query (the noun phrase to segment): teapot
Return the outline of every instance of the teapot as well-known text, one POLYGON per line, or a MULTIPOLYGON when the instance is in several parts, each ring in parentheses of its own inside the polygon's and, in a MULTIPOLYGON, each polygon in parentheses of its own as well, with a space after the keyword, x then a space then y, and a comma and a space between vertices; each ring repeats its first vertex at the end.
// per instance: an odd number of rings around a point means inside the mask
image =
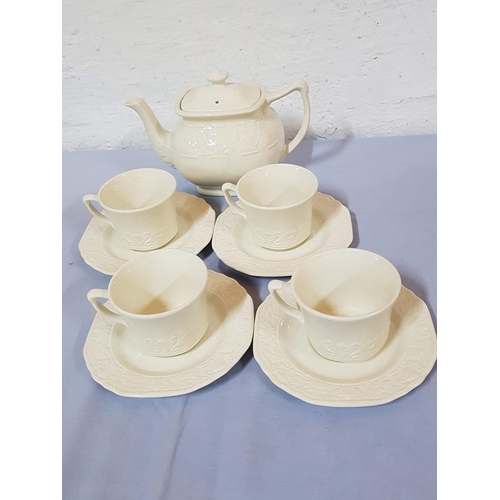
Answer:
POLYGON ((159 156, 167 163, 172 165, 189 181, 196 185, 199 193, 204 195, 223 196, 221 185, 227 182, 235 184, 245 174, 255 168, 268 164, 280 163, 300 142, 304 137, 310 122, 309 90, 306 81, 298 80, 277 91, 269 92, 261 85, 227 82, 229 74, 224 71, 213 71, 207 77, 209 84, 189 89, 176 100, 175 112, 180 118, 170 132, 164 129, 144 99, 135 97, 125 104, 136 111, 142 120, 152 145, 159 156), (282 122, 270 103, 298 90, 303 101, 304 114, 300 128, 291 142, 286 144, 282 122))

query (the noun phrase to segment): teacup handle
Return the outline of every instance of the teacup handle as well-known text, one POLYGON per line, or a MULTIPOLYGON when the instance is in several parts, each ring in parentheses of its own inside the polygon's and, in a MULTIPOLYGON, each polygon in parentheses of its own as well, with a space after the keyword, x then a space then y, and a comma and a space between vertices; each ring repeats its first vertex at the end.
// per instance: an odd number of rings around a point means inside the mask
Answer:
POLYGON ((224 183, 222 186, 222 190, 225 198, 230 208, 238 214, 246 219, 246 215, 243 209, 235 203, 230 194, 229 191, 237 192, 237 186, 231 183, 224 183))
POLYGON ((100 298, 109 299, 109 294, 107 290, 99 289, 92 289, 87 293, 87 298, 97 312, 101 314, 105 317, 112 322, 122 324, 129 327, 124 318, 118 314, 112 311, 107 307, 96 299, 100 298))
POLYGON ((98 196, 90 194, 88 194, 83 197, 83 201, 93 216, 100 220, 101 220, 112 226, 112 223, 108 217, 97 210, 92 204, 92 202, 99 202, 98 196))
POLYGON ((268 285, 268 289, 272 297, 277 305, 287 314, 299 320, 304 325, 304 319, 303 314, 299 306, 293 307, 289 305, 281 298, 277 292, 278 290, 282 290, 293 296, 290 282, 283 282, 279 280, 271 280, 268 285))

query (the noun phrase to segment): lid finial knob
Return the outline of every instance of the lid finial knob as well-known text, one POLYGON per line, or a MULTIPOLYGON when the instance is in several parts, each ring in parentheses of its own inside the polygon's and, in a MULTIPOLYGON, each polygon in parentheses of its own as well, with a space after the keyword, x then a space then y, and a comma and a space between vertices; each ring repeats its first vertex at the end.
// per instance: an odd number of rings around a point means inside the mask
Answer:
POLYGON ((227 79, 229 75, 228 72, 220 70, 216 70, 207 75, 207 80, 213 84, 224 84, 227 79))

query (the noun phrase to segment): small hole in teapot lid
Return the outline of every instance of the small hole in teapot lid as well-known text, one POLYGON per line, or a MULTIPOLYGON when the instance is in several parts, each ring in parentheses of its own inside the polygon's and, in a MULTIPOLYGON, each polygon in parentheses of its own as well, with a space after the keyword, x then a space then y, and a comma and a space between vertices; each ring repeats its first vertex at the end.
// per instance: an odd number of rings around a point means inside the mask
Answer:
POLYGON ((237 114, 258 105, 259 101, 262 97, 261 87, 254 84, 232 83, 227 82, 227 72, 215 72, 208 77, 210 84, 192 88, 184 95, 179 103, 179 110, 194 116, 198 114, 201 116, 209 116, 213 112, 215 116, 225 116, 225 111, 230 115, 237 114))

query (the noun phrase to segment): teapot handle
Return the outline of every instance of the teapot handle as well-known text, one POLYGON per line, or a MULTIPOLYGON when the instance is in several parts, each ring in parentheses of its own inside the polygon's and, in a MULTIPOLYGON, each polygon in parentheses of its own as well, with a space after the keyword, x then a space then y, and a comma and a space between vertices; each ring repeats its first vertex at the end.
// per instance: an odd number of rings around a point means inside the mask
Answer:
POLYGON ((299 91, 303 102, 304 112, 302 123, 296 135, 289 144, 286 144, 283 149, 281 160, 285 159, 285 156, 292 152, 305 136, 310 122, 310 117, 311 113, 310 109, 309 92, 309 85, 303 80, 298 80, 283 89, 268 93, 266 100, 268 104, 269 104, 295 91, 299 91))

